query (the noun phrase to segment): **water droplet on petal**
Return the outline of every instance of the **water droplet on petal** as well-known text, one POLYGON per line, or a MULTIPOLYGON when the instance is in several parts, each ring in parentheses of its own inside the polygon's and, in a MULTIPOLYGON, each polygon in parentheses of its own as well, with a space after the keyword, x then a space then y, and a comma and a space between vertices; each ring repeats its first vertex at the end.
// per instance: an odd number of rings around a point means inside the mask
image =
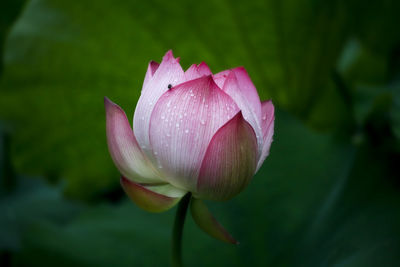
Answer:
POLYGON ((187 129, 186 128, 185 133, 189 133, 189 130, 187 129))

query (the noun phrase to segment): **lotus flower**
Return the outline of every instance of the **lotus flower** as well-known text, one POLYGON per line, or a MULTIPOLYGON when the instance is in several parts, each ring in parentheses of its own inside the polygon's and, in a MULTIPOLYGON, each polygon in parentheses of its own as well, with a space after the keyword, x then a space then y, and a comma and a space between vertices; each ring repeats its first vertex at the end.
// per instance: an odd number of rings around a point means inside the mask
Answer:
POLYGON ((240 67, 213 74, 205 63, 194 64, 184 72, 177 59, 170 50, 163 58, 161 64, 153 61, 149 63, 140 97, 135 110, 132 129, 123 110, 105 97, 108 147, 113 160, 122 175, 121 183, 125 191, 136 204, 146 210, 156 212, 164 211, 175 205, 187 192, 191 192, 195 199, 228 200, 243 190, 260 167, 269 153, 274 127, 274 107, 271 101, 261 102, 256 89, 244 68, 240 67))

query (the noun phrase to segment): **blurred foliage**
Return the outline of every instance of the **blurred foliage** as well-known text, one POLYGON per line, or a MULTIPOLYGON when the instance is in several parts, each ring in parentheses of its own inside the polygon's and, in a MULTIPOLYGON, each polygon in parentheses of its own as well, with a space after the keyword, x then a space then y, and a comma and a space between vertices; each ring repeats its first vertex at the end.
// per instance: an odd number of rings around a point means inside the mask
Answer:
POLYGON ((103 96, 108 96, 132 116, 149 60, 160 61, 167 49, 172 49, 185 69, 194 62, 206 61, 214 72, 240 65, 245 66, 257 87, 262 99, 272 98, 277 108, 275 137, 270 156, 244 193, 227 203, 208 203, 216 216, 242 242, 238 247, 222 244, 204 235, 189 218, 185 229, 183 255, 188 266, 400 266, 400 181, 397 174, 400 161, 400 35, 398 31, 400 2, 392 0, 372 1, 350 0, 224 1, 95 1, 5 0, 0 3, 0 60, 5 66, 0 72, 0 266, 28 266, 161 266, 168 262, 173 211, 161 215, 147 214, 127 201, 118 185, 118 173, 111 161, 106 147, 103 96), (36 177, 28 177, 19 173, 29 173, 36 177))

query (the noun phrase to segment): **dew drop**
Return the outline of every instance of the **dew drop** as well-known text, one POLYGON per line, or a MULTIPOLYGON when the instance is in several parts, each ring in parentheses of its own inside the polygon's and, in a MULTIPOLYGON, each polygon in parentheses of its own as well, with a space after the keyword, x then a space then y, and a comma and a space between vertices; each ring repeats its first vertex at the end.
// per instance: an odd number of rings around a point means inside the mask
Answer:
POLYGON ((189 133, 189 130, 187 129, 186 128, 185 133, 189 133))
POLYGON ((201 120, 201 124, 204 125, 205 125, 205 121, 203 120, 201 120))
POLYGON ((179 128, 179 123, 176 123, 176 127, 179 128))

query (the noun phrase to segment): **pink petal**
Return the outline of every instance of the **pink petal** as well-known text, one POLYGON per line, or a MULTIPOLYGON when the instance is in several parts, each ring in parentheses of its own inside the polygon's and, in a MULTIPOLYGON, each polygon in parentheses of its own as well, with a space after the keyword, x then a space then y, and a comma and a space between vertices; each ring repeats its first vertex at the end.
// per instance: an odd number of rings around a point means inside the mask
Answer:
POLYGON ((185 73, 186 81, 187 81, 202 77, 203 76, 211 75, 212 73, 210 69, 206 63, 203 62, 198 65, 194 64, 190 66, 190 67, 185 73))
POLYGON ((264 145, 263 143, 262 153, 257 166, 257 171, 262 165, 264 161, 269 154, 270 147, 272 142, 272 139, 274 131, 274 108, 273 104, 271 100, 267 100, 269 101, 263 101, 262 104, 262 117, 261 124, 263 135, 264 145))
POLYGON ((153 75, 152 79, 148 81, 143 89, 135 110, 134 119, 134 132, 139 144, 145 153, 149 156, 152 155, 149 138, 149 133, 150 117, 155 105, 162 94, 169 90, 169 85, 175 86, 185 81, 184 73, 177 59, 173 57, 172 51, 168 51, 164 57, 161 63, 153 75))
POLYGON ((143 82, 143 87, 144 89, 147 85, 147 84, 151 79, 158 68, 160 64, 154 61, 150 61, 148 67, 145 77, 144 84, 143 82))
POLYGON ((215 82, 218 86, 218 87, 222 89, 224 85, 225 81, 229 74, 230 74, 231 70, 225 70, 223 71, 218 73, 214 75, 213 74, 213 78, 215 82))
POLYGON ((217 239, 228 243, 235 244, 239 244, 239 242, 234 239, 223 227, 214 217, 208 209, 202 200, 194 198, 192 198, 191 203, 191 213, 194 220, 199 227, 208 234, 213 237, 217 239))
POLYGON ((122 174, 132 180, 138 182, 143 182, 150 183, 163 181, 142 152, 136 140, 133 132, 128 121, 124 111, 117 105, 105 97, 104 100, 106 112, 106 129, 109 151, 114 162, 117 167, 122 174))
POLYGON ((167 210, 173 207, 181 198, 186 192, 180 190, 175 188, 168 184, 158 185, 147 185, 147 186, 136 183, 122 176, 120 181, 123 188, 126 193, 134 203, 135 203, 141 208, 147 211, 154 212, 162 212, 167 210))
POLYGON ((258 109, 257 107, 261 108, 261 104, 257 92, 254 87, 243 86, 243 83, 240 83, 235 73, 238 73, 243 76, 243 68, 237 68, 231 71, 230 71, 224 83, 223 90, 226 93, 233 99, 238 106, 242 113, 244 118, 253 128, 256 134, 258 147, 258 155, 261 155, 263 146, 263 138, 262 131, 260 123, 260 116, 257 115, 258 109), (250 95, 255 94, 254 100, 250 95))
POLYGON ((231 198, 244 189, 254 174, 257 164, 257 143, 254 131, 251 125, 245 121, 240 111, 236 116, 219 129, 212 139, 203 160, 198 178, 197 191, 194 195, 200 198, 216 200, 226 200, 231 198))
POLYGON ((253 111, 259 119, 260 121, 261 119, 261 105, 259 96, 257 92, 257 90, 244 67, 239 67, 232 69, 236 76, 240 90, 244 93, 242 94, 247 98, 247 102, 251 105, 253 111))
POLYGON ((150 125, 150 140, 156 157, 160 166, 166 174, 166 180, 177 187, 192 191, 196 189, 196 180, 201 163, 209 143, 217 130, 238 112, 238 108, 231 98, 218 88, 211 76, 205 76, 200 78, 186 82, 173 88, 162 96, 157 103, 152 115, 150 125))

